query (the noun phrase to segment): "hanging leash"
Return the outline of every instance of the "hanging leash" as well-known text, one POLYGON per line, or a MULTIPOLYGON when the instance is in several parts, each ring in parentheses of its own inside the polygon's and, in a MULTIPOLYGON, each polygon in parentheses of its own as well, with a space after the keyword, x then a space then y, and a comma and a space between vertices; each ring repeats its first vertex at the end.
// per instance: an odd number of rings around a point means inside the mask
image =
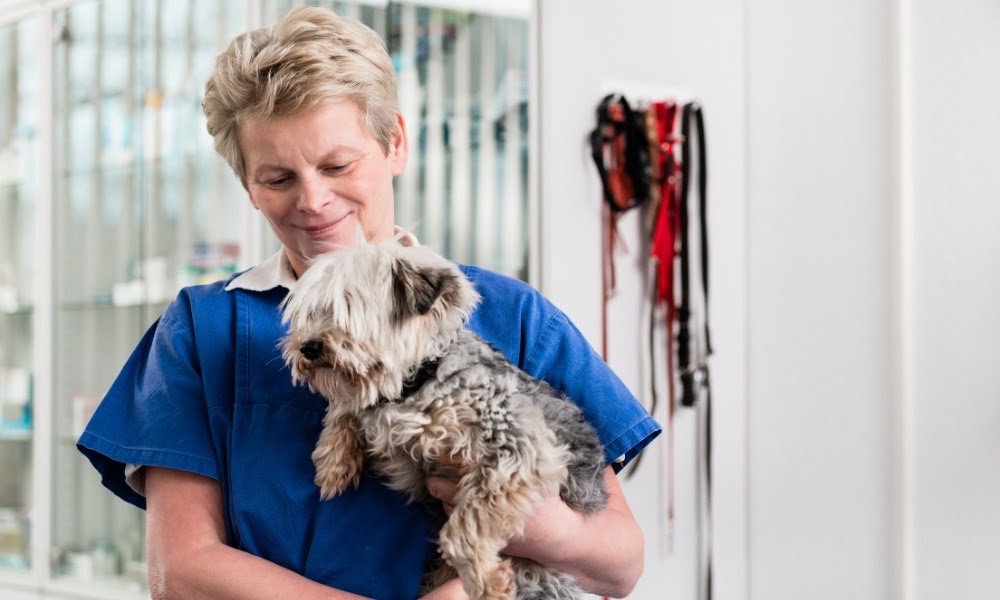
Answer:
MULTIPOLYGON (((678 133, 678 105, 672 100, 653 103, 652 107, 657 117, 660 143, 658 154, 661 191, 661 202, 655 218, 651 241, 651 253, 655 261, 656 274, 652 297, 654 307, 662 307, 664 315, 665 335, 666 376, 668 387, 668 419, 670 454, 669 511, 673 514, 673 421, 676 408, 674 349, 673 329, 676 318, 675 293, 674 286, 679 226, 678 201, 681 172, 680 146, 684 137, 678 133)), ((651 344, 651 356, 655 356, 655 346, 651 344)))
POLYGON ((646 202, 649 198, 649 157, 642 115, 632 109, 625 97, 620 94, 609 94, 603 98, 597 109, 597 125, 590 135, 591 155, 601 179, 604 202, 602 208, 602 357, 608 362, 608 328, 607 307, 616 286, 614 256, 615 248, 623 243, 617 231, 617 222, 621 214, 646 202))
POLYGON ((712 425, 710 377, 707 360, 713 353, 710 337, 709 318, 709 261, 707 241, 707 169, 704 118, 700 105, 691 102, 684 106, 681 117, 682 154, 680 208, 680 262, 681 302, 678 308, 678 363, 682 388, 681 405, 695 408, 700 397, 704 398, 698 407, 700 437, 698 441, 699 459, 699 517, 699 546, 703 570, 699 588, 702 592, 701 596, 707 600, 712 599, 712 486, 711 467, 712 445, 711 433, 712 425), (691 297, 689 221, 689 202, 692 164, 696 159, 698 172, 699 222, 701 283, 703 292, 704 338, 704 352, 693 365, 692 341, 690 321, 692 316, 691 297), (693 138, 697 137, 697 158, 692 154, 693 138), (696 136, 691 135, 692 122, 696 136))
MULTIPOLYGON (((674 520, 674 420, 677 403, 675 381, 680 380, 680 405, 698 410, 698 499, 699 597, 712 599, 712 436, 712 398, 707 360, 713 353, 709 323, 709 264, 707 218, 707 157, 704 118, 701 107, 693 102, 680 106, 672 101, 655 102, 636 112, 620 94, 610 94, 602 100, 597 110, 597 125, 590 135, 592 157, 602 181, 602 355, 608 360, 608 303, 616 287, 614 251, 622 242, 617 232, 617 221, 622 213, 649 201, 650 247, 653 269, 650 297, 649 334, 651 412, 656 412, 658 400, 655 377, 656 351, 656 319, 662 310, 664 320, 668 393, 668 453, 667 496, 668 535, 672 536, 674 520), (698 203, 697 213, 704 326, 703 339, 692 331, 691 265, 693 257, 690 236, 692 213, 690 209, 692 169, 697 168, 698 203), (679 290, 675 290, 675 278, 679 280, 679 290)), ((634 474, 643 456, 640 452, 625 476, 634 474)))
POLYGON ((597 124, 590 137, 592 157, 601 179, 603 195, 602 214, 602 358, 608 363, 608 304, 616 286, 614 251, 617 244, 621 242, 617 229, 617 220, 622 213, 646 202, 649 198, 650 177, 649 170, 649 157, 642 115, 634 111, 621 94, 608 94, 600 103, 597 110, 597 124))
POLYGON ((681 129, 683 162, 681 168, 681 190, 679 203, 681 300, 677 310, 678 324, 678 360, 682 385, 681 404, 686 407, 695 406, 695 372, 699 369, 707 369, 706 365, 691 366, 691 334, 690 330, 691 310, 690 287, 690 246, 688 242, 690 175, 692 161, 691 148, 692 142, 690 130, 693 120, 698 138, 698 179, 701 267, 701 282, 703 287, 705 302, 704 312, 705 324, 706 357, 713 354, 709 331, 708 304, 708 283, 709 275, 707 237, 707 184, 706 147, 704 137, 704 119, 700 106, 694 102, 683 107, 681 129))
MULTIPOLYGON (((649 329, 648 340, 651 369, 648 377, 651 402, 650 413, 655 414, 658 407, 658 398, 655 366, 657 362, 656 342, 657 316, 663 316, 667 391, 667 431, 666 484, 667 506, 666 524, 668 548, 672 548, 675 522, 675 443, 674 422, 676 405, 673 325, 675 321, 674 268, 677 254, 678 224, 677 210, 680 178, 680 143, 682 139, 678 131, 678 104, 671 100, 650 103, 646 112, 647 136, 649 140, 652 176, 650 211, 650 254, 653 270, 650 298, 649 329)), ((644 455, 641 452, 634 460, 625 477, 630 479, 637 471, 644 455)))

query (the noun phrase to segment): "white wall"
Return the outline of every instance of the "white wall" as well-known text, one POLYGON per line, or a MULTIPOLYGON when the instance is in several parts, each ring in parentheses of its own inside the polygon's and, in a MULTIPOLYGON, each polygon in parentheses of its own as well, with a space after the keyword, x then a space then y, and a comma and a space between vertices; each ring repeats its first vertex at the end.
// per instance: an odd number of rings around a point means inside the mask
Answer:
POLYGON ((972 0, 956 3, 940 0, 913 0, 911 43, 913 66, 911 86, 906 90, 912 106, 913 239, 913 317, 911 321, 912 361, 911 377, 913 430, 912 447, 916 600, 1000 597, 1000 578, 995 574, 1000 552, 1000 378, 997 344, 1000 334, 1000 160, 1000 68, 1000 5, 992 0, 972 0))
MULTIPOLYGON (((717 355, 713 363, 716 408, 717 598, 943 599, 1000 597, 995 564, 1000 555, 1000 370, 995 367, 1000 326, 1000 167, 1000 131, 999 6, 993 0, 846 0, 836 3, 759 0, 589 2, 544 0, 540 10, 542 286, 598 346, 600 342, 599 190, 582 138, 593 125, 593 108, 608 80, 691 89, 702 99, 708 117, 713 278, 712 319, 717 355)), ((678 419, 678 526, 673 553, 663 547, 662 455, 625 489, 647 534, 647 569, 634 598, 694 598, 692 423, 688 413, 678 419)), ((622 288, 611 309, 611 364, 642 397, 639 347, 645 338, 638 321, 635 219, 621 224, 634 254, 618 258, 622 288)))
MULTIPOLYGON (((543 0, 540 4, 540 87, 542 242, 541 284, 544 292, 571 317, 596 347, 600 349, 600 189, 584 140, 595 121, 594 110, 607 80, 628 81, 695 90, 705 106, 711 170, 712 310, 713 342, 719 350, 712 363, 716 400, 715 410, 716 546, 717 598, 745 598, 745 328, 745 120, 742 1, 737 0, 584 2, 577 0, 543 0)), ((666 547, 663 451, 667 440, 661 435, 635 480, 627 483, 624 490, 646 534, 646 572, 632 598, 695 598, 694 413, 682 411, 676 420, 676 455, 677 525, 672 552, 666 547)), ((634 213, 620 223, 631 253, 618 257, 620 292, 611 308, 610 363, 634 392, 643 397, 638 349, 647 337, 636 316, 640 313, 638 258, 637 222, 634 213)))
POLYGON ((749 143, 748 148, 750 245, 749 296, 751 598, 766 599, 888 599, 894 587, 892 482, 893 420, 890 320, 891 313, 892 113, 892 51, 890 3, 853 0, 830 3, 805 3, 792 0, 748 0, 749 143))

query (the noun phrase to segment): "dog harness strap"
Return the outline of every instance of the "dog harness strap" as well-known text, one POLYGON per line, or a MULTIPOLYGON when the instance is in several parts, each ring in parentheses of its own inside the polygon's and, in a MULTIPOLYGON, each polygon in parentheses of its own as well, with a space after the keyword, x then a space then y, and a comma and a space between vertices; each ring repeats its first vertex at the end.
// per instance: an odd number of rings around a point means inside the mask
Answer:
POLYGON ((649 152, 643 113, 633 110, 623 95, 613 93, 604 97, 597 107, 597 125, 590 135, 591 155, 601 179, 604 204, 602 215, 602 352, 604 360, 608 361, 607 324, 607 304, 616 287, 616 275, 613 257, 615 249, 621 242, 617 229, 618 215, 649 200, 650 175, 649 152))
POLYGON ((647 201, 649 197, 649 159, 642 114, 633 110, 625 98, 619 94, 609 94, 602 99, 597 109, 597 125, 590 135, 591 153, 602 182, 603 197, 612 212, 624 212, 647 201))

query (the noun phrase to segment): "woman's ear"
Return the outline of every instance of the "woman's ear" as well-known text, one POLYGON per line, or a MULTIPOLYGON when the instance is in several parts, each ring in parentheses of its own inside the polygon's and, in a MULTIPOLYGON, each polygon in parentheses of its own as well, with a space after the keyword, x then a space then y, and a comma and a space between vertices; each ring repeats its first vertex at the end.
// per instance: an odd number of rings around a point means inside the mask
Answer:
POLYGON ((408 142, 405 119, 401 113, 396 112, 396 132, 391 142, 389 149, 389 157, 391 160, 391 172, 394 177, 400 175, 405 169, 408 159, 408 142))

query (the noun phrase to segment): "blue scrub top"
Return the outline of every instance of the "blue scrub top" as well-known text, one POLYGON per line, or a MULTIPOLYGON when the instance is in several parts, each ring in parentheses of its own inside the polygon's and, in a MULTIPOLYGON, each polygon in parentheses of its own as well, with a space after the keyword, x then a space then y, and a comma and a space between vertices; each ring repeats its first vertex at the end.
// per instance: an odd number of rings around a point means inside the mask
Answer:
MULTIPOLYGON (((277 345, 285 331, 278 306, 287 292, 282 286, 263 292, 234 289, 226 292, 226 282, 185 288, 140 341, 77 443, 101 475, 103 484, 121 498, 143 509, 146 500, 127 485, 124 472, 127 463, 191 471, 217 480, 221 486, 228 544, 273 562, 329 586, 376 599, 416 598, 425 561, 437 551, 430 518, 422 504, 408 505, 404 496, 388 489, 368 473, 359 486, 329 501, 320 501, 310 456, 319 434, 327 401, 302 387, 294 387, 277 345)), ((608 464, 624 456, 623 466, 660 432, 660 428, 563 313, 532 288, 518 280, 470 266, 460 267, 483 297, 468 326, 527 373, 544 380, 579 404, 604 443, 608 464)))

